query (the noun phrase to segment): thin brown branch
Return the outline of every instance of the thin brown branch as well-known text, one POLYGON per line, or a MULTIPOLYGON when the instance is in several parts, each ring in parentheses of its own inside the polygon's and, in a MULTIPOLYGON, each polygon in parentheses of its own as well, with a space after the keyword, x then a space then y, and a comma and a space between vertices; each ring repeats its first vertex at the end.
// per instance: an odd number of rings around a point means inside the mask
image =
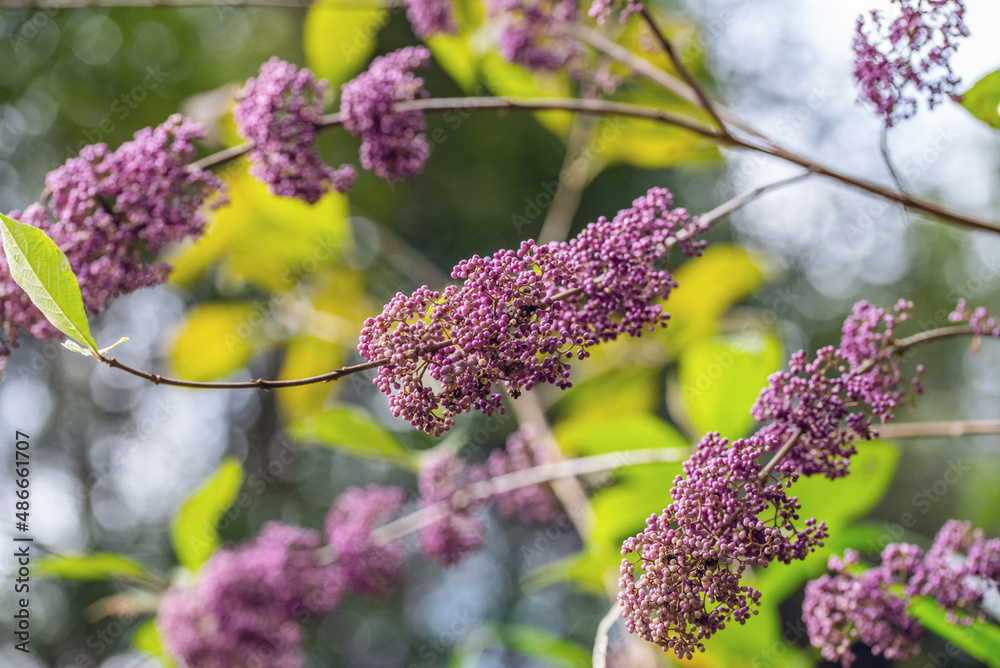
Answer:
POLYGON ((643 6, 639 12, 670 59, 675 68, 682 78, 694 92, 697 97, 701 107, 711 116, 717 125, 722 136, 728 138, 730 134, 714 103, 701 85, 684 64, 669 39, 661 29, 647 7, 643 6))
POLYGON ((796 444, 801 435, 801 429, 795 428, 792 434, 775 454, 767 463, 758 474, 758 481, 763 482, 769 477, 775 468, 781 461, 792 449, 796 444))

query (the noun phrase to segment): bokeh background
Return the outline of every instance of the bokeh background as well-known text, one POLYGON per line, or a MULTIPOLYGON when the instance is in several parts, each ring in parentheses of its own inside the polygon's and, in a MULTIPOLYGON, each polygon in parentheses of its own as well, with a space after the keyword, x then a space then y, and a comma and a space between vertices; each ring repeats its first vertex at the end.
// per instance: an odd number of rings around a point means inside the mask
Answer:
MULTIPOLYGON (((235 163, 224 170, 234 198, 199 243, 173 250, 171 283, 120 299, 93 323, 99 343, 130 337, 117 355, 130 364, 196 379, 306 376, 352 362, 360 323, 396 292, 446 284, 453 263, 540 235, 562 169, 587 174, 570 230, 624 207, 652 185, 668 186, 691 212, 706 211, 740 192, 794 173, 774 160, 724 151, 674 133, 589 124, 563 116, 482 113, 429 118, 443 132, 423 175, 393 187, 365 173, 349 198, 330 196, 315 208, 270 197, 235 163), (572 123, 585 138, 565 160, 572 123)), ((539 389, 561 446, 569 455, 689 443, 711 428, 739 437, 753 426, 747 411, 766 377, 795 350, 836 343, 841 322, 859 298, 887 306, 903 296, 916 302, 916 323, 939 322, 960 295, 995 309, 1000 303, 1000 237, 948 227, 815 177, 764 197, 712 231, 709 254, 678 269, 679 288, 668 307, 676 321, 664 334, 607 346, 574 370, 577 387, 568 393, 539 389)), ((245 478, 239 501, 219 526, 224 540, 246 539, 272 518, 318 528, 332 500, 349 485, 376 480, 415 489, 411 454, 436 444, 393 418, 367 377, 279 393, 195 391, 156 387, 49 344, 25 340, 0 383, 0 434, 27 431, 32 436, 32 533, 44 548, 63 555, 102 551, 126 554, 168 576, 177 565, 169 530, 179 506, 230 456, 242 464, 245 478), (365 426, 364 439, 351 438, 347 424, 365 426)), ((236 141, 228 111, 234 90, 273 54, 343 82, 364 66, 345 64, 340 44, 358 44, 363 59, 416 41, 401 11, 323 7, 66 8, 57 0, 42 9, 0 9, 0 210, 9 211, 37 200, 45 175, 90 142, 118 144, 179 110, 210 125, 206 153, 236 141)), ((581 665, 617 578, 615 545, 665 505, 676 466, 658 465, 589 480, 598 526, 586 541, 565 526, 527 527, 491 515, 487 547, 450 570, 412 558, 403 588, 387 602, 352 601, 312 626, 307 666, 516 666, 581 665)), ((879 148, 881 123, 855 101, 850 44, 857 15, 877 0, 805 3, 788 0, 709 0, 660 4, 693 67, 735 112, 791 147, 854 174, 892 184, 879 148)), ((844 539, 870 554, 886 541, 906 538, 923 544, 949 516, 966 519, 1000 536, 1000 436, 871 443, 850 480, 803 490, 808 511, 832 520, 844 539), (909 512, 917 523, 904 531, 899 520, 909 512)), ((124 596, 140 611, 149 603, 120 581, 34 579, 32 654, 13 652, 5 626, 0 666, 157 666, 132 645, 136 635, 149 648, 149 615, 109 616, 108 597, 124 596)), ((998 134, 952 103, 893 128, 890 153, 907 187, 982 218, 998 220, 998 134)), ((815 666, 800 620, 801 586, 823 569, 821 558, 805 568, 775 569, 758 577, 771 602, 749 626, 721 633, 694 664, 708 666, 815 666)), ((1000 418, 1000 348, 987 341, 978 355, 956 340, 920 351, 927 391, 901 419, 1000 418)), ((968 86, 999 65, 1000 7, 992 0, 968 0, 971 34, 953 63, 968 86)), ((529 86, 489 56, 460 69, 462 54, 425 72, 435 97, 529 86)), ((517 427, 511 414, 494 419, 468 415, 450 437, 479 460, 517 427)), ((339 130, 321 138, 323 153, 333 164, 356 156, 357 142, 339 130)), ((0 438, 0 461, 13 462, 13 438, 0 438)), ((0 610, 12 610, 12 587, 0 589, 0 610)), ((620 665, 651 665, 649 656, 632 654, 620 665)), ((2 490, 11 490, 11 466, 0 467, 2 490)), ((927 652, 944 652, 943 642, 930 638, 927 652)), ((616 633, 611 646, 624 653, 629 647, 616 633)), ((949 666, 979 665, 960 655, 949 666)), ((864 655, 859 666, 887 665, 864 655)), ((2 541, 13 531, 5 511, 2 541)))

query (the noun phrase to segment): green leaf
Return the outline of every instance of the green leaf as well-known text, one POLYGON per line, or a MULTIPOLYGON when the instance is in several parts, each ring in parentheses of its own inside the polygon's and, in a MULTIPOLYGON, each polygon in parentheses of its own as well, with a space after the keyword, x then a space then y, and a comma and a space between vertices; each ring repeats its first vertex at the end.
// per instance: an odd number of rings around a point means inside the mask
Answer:
POLYGON ((657 369, 649 366, 635 367, 615 368, 589 378, 560 393, 557 402, 553 407, 554 411, 571 415, 602 417, 614 420, 637 413, 654 413, 657 407, 660 380, 657 369))
POLYGON ((176 554, 181 565, 196 571, 215 551, 221 543, 217 528, 218 522, 235 500, 242 484, 243 472, 241 465, 235 458, 226 458, 211 478, 195 491, 184 503, 174 520, 172 530, 172 538, 176 554))
POLYGON ((1000 68, 983 77, 966 92, 961 96, 961 105, 970 112, 973 116, 994 128, 1000 129, 1000 68))
POLYGON ((65 335, 74 339, 93 353, 97 353, 98 347, 91 334, 79 285, 66 256, 42 230, 0 214, 0 231, 11 276, 48 320, 54 326, 65 335))
POLYGON ((617 420, 610 420, 604 415, 591 416, 583 414, 575 415, 558 423, 555 429, 554 434, 563 451, 580 455, 588 455, 627 450, 654 448, 685 448, 691 445, 685 437, 667 422, 654 415, 645 413, 626 415, 617 420))
MULTIPOLYGON (((84 356, 93 356, 89 350, 80 346, 70 339, 61 343, 62 346, 70 351, 75 352, 84 356)), ((104 348, 102 348, 98 351, 101 355, 105 355, 109 351, 130 340, 128 337, 122 337, 113 344, 104 348)))
POLYGON ((168 668, 172 668, 174 664, 170 659, 163 645, 161 637, 156 626, 155 619, 150 619, 139 626, 136 630, 133 636, 132 641, 135 648, 158 659, 162 664, 168 668))
POLYGON ((679 378, 691 421, 698 433, 717 431, 730 438, 744 437, 754 423, 750 410, 762 387, 766 386, 768 376, 780 366, 782 360, 780 343, 776 337, 749 335, 736 337, 719 337, 689 346, 684 351, 679 362, 679 378))
POLYGON ((508 650, 543 662, 548 665, 563 668, 588 668, 591 664, 591 656, 588 650, 575 643, 557 636, 542 628, 524 625, 498 625, 494 626, 499 634, 499 639, 508 650))
POLYGON ((416 468, 416 457, 404 447, 394 435, 361 409, 348 404, 342 404, 325 411, 316 417, 307 419, 291 427, 290 432, 296 440, 306 440, 317 441, 323 445, 358 456, 368 458, 387 459, 410 468, 416 468))
POLYGON ((266 307, 245 302, 208 302, 194 305, 174 328, 168 344, 168 355, 175 374, 183 379, 195 381, 210 381, 227 376, 248 362, 256 350, 270 344, 263 331, 270 317, 266 307))
POLYGON ((320 78, 328 79, 335 93, 339 94, 340 86, 362 70, 376 49, 378 33, 389 20, 388 10, 373 3, 369 8, 355 3, 324 0, 309 9, 305 19, 303 41, 307 64, 320 78))
POLYGON ((138 579, 144 577, 148 571, 143 564, 120 554, 96 552, 79 556, 45 555, 35 561, 35 575, 72 580, 95 581, 108 579, 115 576, 138 579))
POLYGON ((954 624, 948 621, 946 612, 936 604, 932 598, 912 598, 908 611, 926 627, 939 636, 960 648, 968 654, 994 668, 1000 667, 1000 627, 988 622, 975 620, 968 626, 954 624))

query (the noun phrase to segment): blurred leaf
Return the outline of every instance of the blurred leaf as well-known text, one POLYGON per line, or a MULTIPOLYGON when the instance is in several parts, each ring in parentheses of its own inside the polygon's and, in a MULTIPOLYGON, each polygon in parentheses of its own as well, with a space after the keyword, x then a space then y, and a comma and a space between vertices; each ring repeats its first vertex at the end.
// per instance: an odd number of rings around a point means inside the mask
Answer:
POLYGON ((174 664, 170 659, 164 647, 154 619, 149 619, 137 628, 133 636, 132 641, 135 648, 158 659, 166 668, 173 668, 174 664))
POLYGON ((1000 627, 989 622, 974 620, 970 626, 957 625, 948 621, 946 612, 930 597, 912 598, 908 611, 926 627, 937 635, 960 648, 968 654, 994 668, 1000 667, 1000 627))
POLYGON ((210 478, 185 501, 173 522, 172 539, 179 564, 195 571, 214 553, 221 543, 217 528, 218 522, 236 499, 243 481, 243 471, 239 462, 234 458, 227 458, 210 478))
POLYGON ((477 57, 469 46, 469 34, 465 30, 455 35, 438 35, 427 38, 424 42, 432 52, 435 62, 468 94, 472 93, 477 88, 477 57))
POLYGON ((763 280, 765 275, 742 248, 725 244, 716 244, 708 247, 702 257, 684 263, 675 273, 675 279, 679 286, 670 294, 666 307, 671 314, 670 324, 664 331, 669 346, 675 354, 679 354, 685 346, 693 342, 700 341, 718 332, 718 321, 732 305, 750 296, 763 280))
POLYGON ((961 105, 969 111, 973 116, 994 128, 1000 129, 1000 70, 996 70, 982 78, 961 96, 961 105))
POLYGON ((258 347, 257 342, 265 338, 261 332, 261 325, 267 317, 260 306, 243 302, 208 302, 192 306, 176 326, 169 343, 168 354, 175 373, 182 378, 194 381, 209 381, 224 377, 246 364, 258 347))
MULTIPOLYGON (((299 336, 290 340, 286 346, 284 360, 278 378, 284 380, 308 377, 324 373, 340 367, 343 363, 343 355, 341 345, 311 336, 299 336)), ((340 382, 349 382, 345 380, 332 383, 315 383, 294 387, 282 388, 276 392, 285 420, 291 424, 321 412, 328 396, 337 390, 340 382)))
POLYGON ((690 164, 700 161, 715 161, 721 157, 715 142, 684 129, 659 121, 616 116, 602 118, 594 136, 593 144, 599 154, 610 164, 625 163, 644 169, 659 169, 690 164))
POLYGON ((394 435, 361 409, 346 403, 327 410, 319 415, 292 426, 290 432, 296 440, 312 440, 337 450, 345 451, 356 456, 378 459, 386 459, 410 468, 416 468, 417 458, 403 446, 394 435))
POLYGON ((10 274, 14 280, 25 292, 32 302, 55 328, 96 354, 98 347, 90 332, 89 324, 78 282, 65 255, 53 241, 41 230, 0 214, 0 232, 10 274))
POLYGON ((500 642, 509 650, 542 662, 547 665, 563 668, 588 668, 591 664, 591 656, 588 650, 570 641, 555 635, 544 629, 536 626, 495 624, 493 628, 497 631, 500 642))
MULTIPOLYGON (((86 356, 93 356, 91 351, 79 345, 71 340, 67 340, 60 343, 63 347, 73 352, 86 356)), ((112 345, 99 349, 100 355, 104 355, 111 350, 130 340, 128 337, 122 337, 112 345)))
POLYGON ((634 536, 645 528, 645 523, 652 513, 660 513, 670 502, 670 491, 676 476, 682 472, 682 462, 649 464, 629 470, 627 477, 621 477, 621 483, 599 490, 592 498, 595 521, 590 540, 596 547, 595 553, 600 553, 605 549, 620 550, 622 542, 629 536, 634 536))
POLYGON ((339 87, 362 71, 375 51, 378 34, 389 19, 389 12, 385 8, 335 0, 323 0, 308 10, 304 25, 303 46, 308 67, 319 77, 327 80, 339 98, 339 87))
POLYGON ((346 197, 333 193, 326 194, 315 206, 298 200, 269 195, 265 187, 247 174, 244 164, 227 175, 232 203, 213 212, 207 232, 195 243, 182 246, 168 261, 174 266, 170 281, 186 287, 195 285, 214 263, 221 263, 224 279, 234 283, 248 281, 269 292, 270 303, 277 303, 306 276, 323 267, 336 266, 339 253, 347 237, 348 202, 346 197))
POLYGON ((781 366, 782 359, 781 347, 777 337, 742 336, 738 337, 717 337, 711 340, 688 346, 679 359, 679 378, 690 418, 697 432, 702 434, 717 431, 730 438, 744 437, 755 422, 749 411, 761 390, 767 383, 767 377, 781 366))
POLYGON ((685 437, 668 423, 655 415, 645 413, 627 414, 616 420, 611 420, 605 415, 591 415, 582 413, 560 421, 553 431, 556 439, 564 452, 580 455, 589 455, 628 450, 652 448, 685 448, 691 445, 685 437))
POLYGON ((143 578, 148 572, 144 565, 126 556, 113 553, 96 552, 78 556, 44 555, 35 561, 35 574, 44 577, 50 577, 73 580, 83 580, 88 581, 105 580, 115 576, 131 578, 143 578))
POLYGON ((615 418, 636 413, 650 413, 656 410, 659 380, 657 369, 649 367, 629 367, 612 369, 589 378, 580 383, 576 383, 569 389, 561 393, 553 409, 570 415, 615 418))

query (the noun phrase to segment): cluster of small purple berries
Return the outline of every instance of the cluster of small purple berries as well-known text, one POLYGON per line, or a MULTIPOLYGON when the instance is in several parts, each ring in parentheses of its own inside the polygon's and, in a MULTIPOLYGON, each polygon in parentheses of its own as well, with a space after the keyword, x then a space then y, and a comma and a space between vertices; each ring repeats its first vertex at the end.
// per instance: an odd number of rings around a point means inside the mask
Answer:
POLYGON ((1000 337, 1000 327, 995 317, 990 316, 986 307, 978 307, 974 310, 970 309, 965 299, 959 299, 955 309, 948 317, 949 321, 953 323, 969 322, 971 328, 974 334, 978 336, 1000 337))
POLYGON ((898 8, 898 16, 890 21, 881 11, 873 10, 868 17, 859 15, 854 43, 855 59, 854 76, 861 90, 861 98, 890 126, 913 115, 917 108, 916 93, 925 93, 930 109, 949 97, 955 97, 960 79, 954 74, 950 61, 961 39, 970 35, 965 22, 965 0, 891 0, 898 8))
POLYGON ((425 133, 427 120, 421 111, 395 111, 394 107, 398 102, 411 101, 428 96, 423 79, 414 75, 413 70, 427 65, 430 61, 430 52, 425 46, 403 48, 374 59, 366 71, 343 86, 340 110, 344 126, 348 131, 362 139, 360 157, 362 166, 390 182, 410 178, 420 173, 430 153, 430 146, 425 133))
MULTIPOLYGON (((211 173, 189 167, 196 154, 193 142, 205 136, 202 126, 176 114, 158 127, 139 130, 132 139, 112 152, 105 144, 90 145, 46 177, 47 200, 11 213, 11 217, 43 230, 66 255, 78 280, 86 309, 91 313, 102 312, 111 298, 164 281, 169 268, 165 263, 150 264, 147 257, 158 254, 167 244, 200 234, 205 224, 203 209, 207 203, 223 204, 225 184, 211 173)), ((0 257, 0 313, 7 342, 15 345, 18 329, 42 339, 51 339, 59 334, 11 277, 5 257, 0 257)), ((0 354, 3 362, 10 351, 5 344, 0 354)))
POLYGON ((309 69, 301 69, 274 57, 262 65, 257 77, 249 79, 239 94, 233 113, 240 136, 254 144, 248 155, 251 175, 268 186, 270 192, 279 196, 299 198, 311 204, 316 202, 332 187, 339 193, 350 191, 356 177, 356 170, 348 164, 335 169, 326 164, 314 146, 319 125, 323 118, 323 96, 328 85, 325 80, 319 81, 309 69))
POLYGON ((860 302, 845 323, 840 347, 820 349, 815 362, 808 363, 802 350, 793 356, 789 371, 773 373, 751 411, 759 422, 771 421, 751 437, 730 443, 716 434, 708 434, 685 464, 671 491, 672 503, 660 514, 649 517, 646 530, 623 544, 619 600, 628 630, 684 659, 704 649, 704 641, 732 620, 743 623, 755 612, 761 594, 741 581, 746 568, 803 559, 822 544, 828 533, 824 524, 812 517, 798 526, 800 503, 785 490, 801 476, 822 474, 832 479, 848 474, 855 436, 871 438, 873 419, 888 420, 908 389, 899 368, 893 331, 898 322, 905 320, 912 305, 901 301, 892 312, 860 302), (783 459, 766 472, 760 456, 780 451, 783 459))
POLYGON ((569 388, 570 359, 588 357, 588 348, 624 334, 635 336, 668 323, 662 304, 676 284, 665 263, 670 248, 680 246, 687 255, 699 255, 704 244, 695 239, 702 230, 696 218, 692 220, 684 209, 672 209, 672 197, 666 189, 654 188, 610 221, 603 217, 569 241, 539 246, 528 240, 516 251, 500 251, 488 258, 476 256, 457 264, 451 277, 465 281, 439 292, 423 287, 408 296, 400 293, 385 306, 382 314, 365 322, 357 350, 368 361, 389 360, 380 367, 374 383, 388 396, 391 411, 419 430, 438 436, 453 426, 455 416, 475 409, 488 415, 503 410, 499 387, 514 397, 542 382, 569 388))
MULTIPOLYGON (((532 449, 533 436, 523 427, 508 437, 505 448, 492 451, 486 462, 480 465, 470 465, 458 456, 447 451, 434 452, 425 459, 418 478, 418 488, 421 495, 420 508, 438 513, 438 519, 420 530, 419 537, 422 550, 436 560, 449 565, 455 565, 467 554, 479 548, 485 539, 486 526, 475 511, 486 503, 487 499, 473 496, 471 491, 476 483, 529 469, 544 462, 532 449)), ((517 517, 526 524, 542 524, 562 520, 561 507, 549 484, 524 485, 512 490, 493 494, 488 497, 503 515, 517 517)))
POLYGON ((335 608, 345 595, 354 594, 370 597, 387 596, 396 585, 406 555, 397 544, 377 545, 372 536, 373 529, 393 518, 405 503, 405 493, 399 488, 370 485, 346 491, 333 506, 325 522, 326 545, 317 531, 275 523, 267 524, 257 537, 245 544, 219 549, 203 567, 194 586, 169 588, 160 606, 158 621, 167 649, 188 668, 225 668, 230 666, 261 665, 296 668, 302 665, 301 647, 306 637, 300 623, 312 616, 326 614, 335 608))
POLYGON ((456 34, 459 29, 454 12, 454 0, 406 0, 406 14, 416 36, 423 39, 441 34, 456 34))
POLYGON ((982 530, 972 528, 971 523, 949 520, 938 533, 930 550, 925 553, 917 546, 906 544, 890 544, 883 551, 878 565, 866 569, 861 563, 857 552, 848 550, 843 558, 831 557, 828 564, 834 575, 825 575, 807 585, 803 608, 803 614, 811 643, 822 650, 823 657, 830 661, 838 661, 846 668, 856 660, 852 645, 859 642, 869 646, 874 654, 901 661, 919 654, 923 627, 908 611, 911 597, 933 597, 947 612, 951 623, 967 624, 984 616, 979 607, 987 590, 995 588, 1000 580, 1000 539, 985 539, 982 530))
MULTIPOLYGON (((241 545, 220 548, 202 568, 192 586, 174 586, 167 591, 160 606, 158 622, 168 650, 188 668, 226 668, 230 666, 261 665, 296 668, 302 665, 301 648, 306 636, 300 624, 311 617, 328 614, 349 594, 378 600, 389 596, 399 584, 407 555, 399 541, 379 536, 376 530, 392 521, 404 507, 407 498, 403 488, 371 484, 347 489, 332 506, 324 523, 325 541, 318 531, 275 523, 267 524, 256 538, 241 545)), ((495 451, 484 465, 470 465, 453 453, 441 451, 426 455, 418 477, 419 507, 435 520, 419 530, 419 543, 425 555, 451 566, 483 543, 487 526, 475 513, 490 497, 473 498, 470 487, 492 475, 515 472, 534 465, 525 436, 516 431, 508 440, 509 453, 495 451)), ((509 492, 500 498, 502 510, 533 522, 546 522, 556 517, 557 502, 547 485, 534 485, 522 496, 509 492)))
POLYGON ((510 62, 519 64, 530 70, 552 72, 559 70, 581 55, 582 51, 573 34, 573 29, 579 22, 578 0, 485 0, 490 16, 499 23, 497 42, 501 55, 510 62))

